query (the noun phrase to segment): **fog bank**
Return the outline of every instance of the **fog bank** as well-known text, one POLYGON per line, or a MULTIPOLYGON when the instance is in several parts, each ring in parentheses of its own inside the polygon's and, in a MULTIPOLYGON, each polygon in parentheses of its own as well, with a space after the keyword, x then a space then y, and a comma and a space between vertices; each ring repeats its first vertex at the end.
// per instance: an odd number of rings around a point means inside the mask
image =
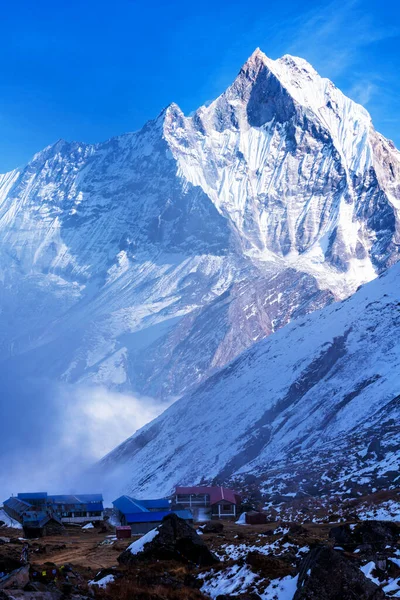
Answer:
POLYGON ((151 399, 110 391, 100 387, 65 385, 44 380, 26 379, 18 373, 7 371, 0 374, 0 503, 10 495, 23 491, 46 491, 50 493, 95 492, 106 491, 85 489, 86 476, 81 474, 91 465, 160 413, 165 407, 151 399))

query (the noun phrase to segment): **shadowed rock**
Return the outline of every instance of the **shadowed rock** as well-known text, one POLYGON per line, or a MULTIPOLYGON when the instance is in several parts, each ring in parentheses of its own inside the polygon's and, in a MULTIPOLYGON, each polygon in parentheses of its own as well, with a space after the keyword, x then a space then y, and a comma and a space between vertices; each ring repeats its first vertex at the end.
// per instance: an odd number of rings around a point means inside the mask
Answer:
POLYGON ((134 543, 118 557, 118 561, 123 564, 128 565, 144 560, 148 561, 169 560, 175 560, 187 563, 194 563, 200 566, 209 566, 219 562, 218 558, 211 552, 196 531, 182 519, 173 513, 164 518, 162 523, 157 529, 157 534, 151 539, 138 551, 134 543))
POLYGON ((29 581, 29 565, 26 565, 13 571, 5 577, 0 581, 0 590, 15 588, 21 589, 25 587, 29 581))
POLYGON ((361 569, 340 553, 326 546, 317 546, 305 558, 301 566, 296 593, 293 600, 382 600, 386 597, 383 591, 363 574, 361 569))
POLYGON ((351 550, 360 545, 367 545, 376 550, 382 549, 388 544, 392 545, 398 542, 400 531, 398 526, 394 523, 385 521, 376 521, 372 520, 363 522, 352 527, 347 524, 342 525, 332 528, 329 533, 329 537, 339 544, 351 550))
POLYGON ((222 533, 224 527, 223 523, 222 523, 218 521, 210 521, 205 524, 205 525, 201 527, 202 532, 205 533, 214 533, 218 534, 222 533))
POLYGON ((293 576, 295 572, 289 561, 273 556, 269 556, 256 551, 250 551, 245 559, 246 564, 250 566, 253 572, 255 572, 262 577, 266 579, 273 579, 285 577, 289 575, 293 576))

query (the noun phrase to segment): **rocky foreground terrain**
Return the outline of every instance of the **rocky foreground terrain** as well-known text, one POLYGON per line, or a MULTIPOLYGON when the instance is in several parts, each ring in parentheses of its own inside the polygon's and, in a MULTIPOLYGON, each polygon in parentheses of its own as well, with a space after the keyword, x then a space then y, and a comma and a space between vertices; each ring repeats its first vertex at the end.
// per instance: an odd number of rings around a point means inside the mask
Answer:
POLYGON ((66 599, 133 600, 230 600, 354 600, 375 600, 400 597, 400 506, 398 490, 375 496, 364 496, 352 504, 336 506, 337 513, 329 512, 323 505, 313 508, 304 501, 301 507, 298 499, 281 502, 266 510, 268 522, 261 525, 245 525, 243 516, 237 523, 213 521, 191 527, 174 515, 167 517, 159 527, 143 537, 117 541, 112 527, 107 524, 92 529, 66 528, 64 535, 29 541, 29 564, 21 564, 20 557, 24 542, 21 531, 0 525, 0 600, 62 600, 66 599), (296 519, 290 517, 296 505, 296 519))

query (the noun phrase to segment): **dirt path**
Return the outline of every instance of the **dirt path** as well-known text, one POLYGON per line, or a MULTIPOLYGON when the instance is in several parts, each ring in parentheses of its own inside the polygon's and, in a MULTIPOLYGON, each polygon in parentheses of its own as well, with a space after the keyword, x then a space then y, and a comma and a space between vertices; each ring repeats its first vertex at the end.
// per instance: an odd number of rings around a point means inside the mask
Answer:
MULTIPOLYGON (((41 565, 47 562, 53 563, 59 567, 66 564, 76 565, 83 569, 88 568, 95 570, 112 567, 118 565, 117 557, 134 540, 113 541, 112 545, 105 545, 105 541, 110 540, 110 532, 100 533, 96 530, 85 531, 67 529, 63 535, 45 537, 37 540, 30 540, 31 548, 30 561, 35 565, 41 565)), ((22 542, 16 540, 23 535, 21 531, 3 529, 0 534, 11 537, 11 544, 19 555, 22 542)), ((2 548, 7 549, 7 545, 2 548)))
POLYGON ((106 568, 118 565, 117 559, 119 555, 127 546, 131 542, 115 542, 111 545, 101 545, 107 538, 107 534, 87 533, 82 532, 78 535, 61 537, 45 538, 50 547, 46 555, 46 560, 54 563, 58 566, 67 563, 78 565, 83 568, 88 567, 95 569, 106 568), (65 544, 65 548, 52 551, 51 544, 65 544))

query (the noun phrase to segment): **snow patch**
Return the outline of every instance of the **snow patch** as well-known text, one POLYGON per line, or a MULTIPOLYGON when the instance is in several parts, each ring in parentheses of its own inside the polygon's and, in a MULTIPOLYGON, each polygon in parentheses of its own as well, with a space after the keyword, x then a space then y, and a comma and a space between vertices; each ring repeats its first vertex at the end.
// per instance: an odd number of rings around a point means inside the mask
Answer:
POLYGON ((159 533, 158 528, 155 528, 134 542, 127 548, 131 553, 135 555, 140 553, 144 551, 145 545, 153 540, 159 533))

